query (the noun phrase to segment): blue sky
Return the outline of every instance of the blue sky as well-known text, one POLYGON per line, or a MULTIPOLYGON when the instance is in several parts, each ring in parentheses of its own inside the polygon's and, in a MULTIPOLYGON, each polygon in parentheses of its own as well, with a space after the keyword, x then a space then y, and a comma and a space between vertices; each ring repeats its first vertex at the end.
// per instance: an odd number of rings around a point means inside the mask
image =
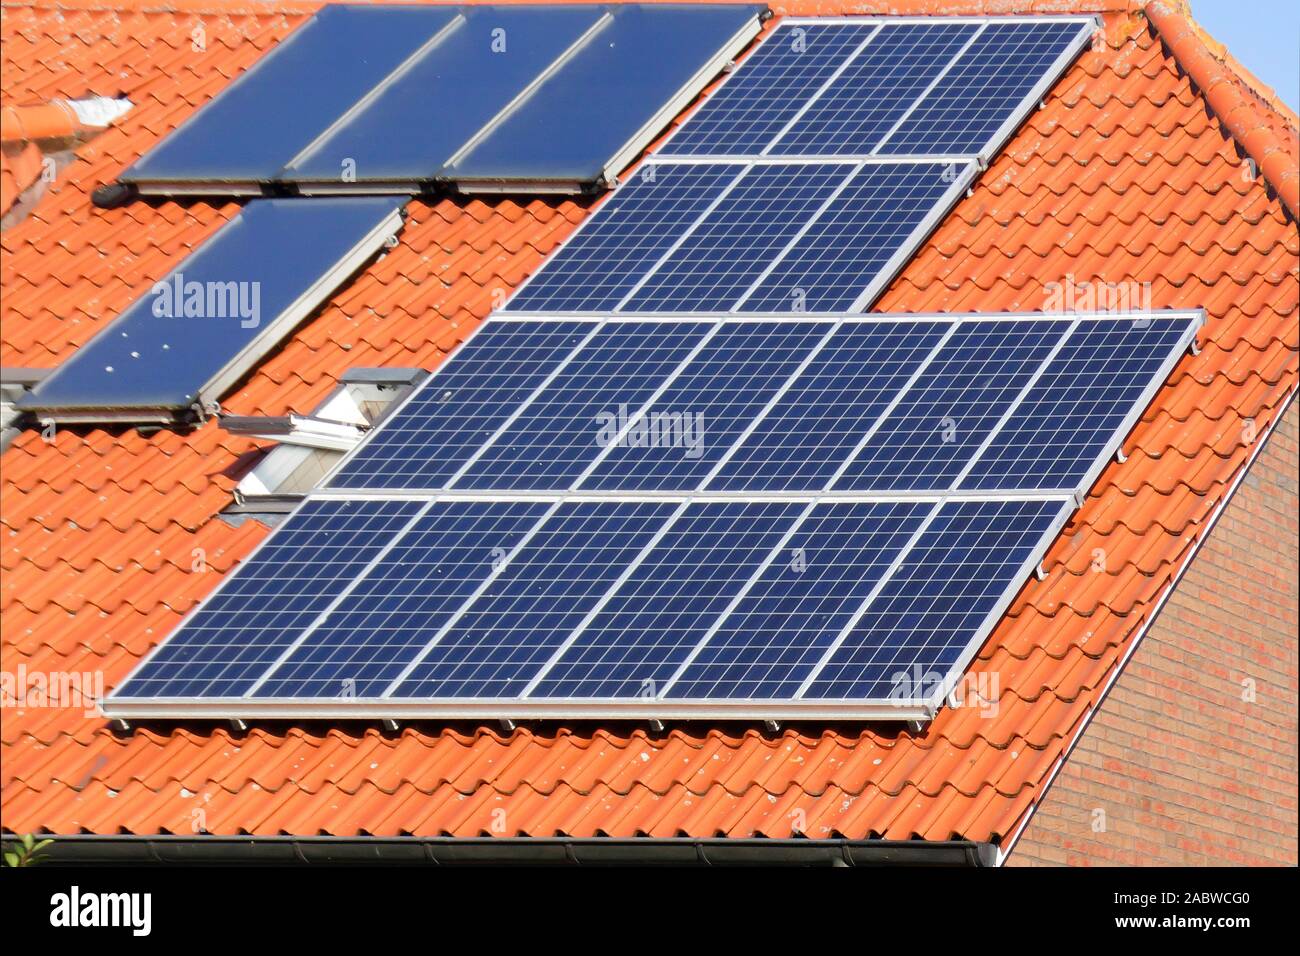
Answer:
POLYGON ((1264 82, 1275 88, 1283 100, 1294 109, 1300 110, 1300 55, 1296 52, 1300 46, 1300 2, 1296 0, 1192 0, 1191 7, 1194 18, 1264 82))

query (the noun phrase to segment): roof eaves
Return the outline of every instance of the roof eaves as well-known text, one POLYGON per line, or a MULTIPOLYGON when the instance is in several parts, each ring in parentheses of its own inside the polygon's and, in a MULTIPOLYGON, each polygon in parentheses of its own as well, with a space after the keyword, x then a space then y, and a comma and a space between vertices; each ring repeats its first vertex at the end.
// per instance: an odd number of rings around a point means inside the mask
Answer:
POLYGON ((674 838, 464 837, 313 837, 281 836, 269 837, 85 835, 54 836, 48 858, 59 864, 229 864, 233 863, 324 864, 391 863, 539 865, 613 865, 670 863, 681 865, 872 866, 891 865, 961 867, 995 866, 998 854, 993 844, 962 840, 941 841, 865 839, 755 839, 678 837, 674 838))

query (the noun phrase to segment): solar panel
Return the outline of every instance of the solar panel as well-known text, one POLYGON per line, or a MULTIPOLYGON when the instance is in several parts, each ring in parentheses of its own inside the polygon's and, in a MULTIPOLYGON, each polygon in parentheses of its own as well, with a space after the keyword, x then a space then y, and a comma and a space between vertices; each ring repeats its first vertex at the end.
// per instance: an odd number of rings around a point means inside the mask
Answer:
POLYGON ((871 41, 809 104, 809 108, 766 147, 774 155, 812 154, 816 155, 869 154, 980 29, 974 23, 886 24, 871 41))
POLYGON ((806 360, 834 329, 827 323, 778 322, 758 325, 736 323, 724 325, 659 396, 630 421, 626 433, 609 446, 605 455, 579 485, 583 490, 688 490, 698 487, 726 455, 763 407, 775 399, 806 360))
POLYGON ((963 483, 966 488, 992 490, 1013 487, 1068 488, 1088 485, 1105 458, 1098 455, 1110 436, 1128 431, 1138 413, 1150 403, 1153 390, 1163 383, 1187 340, 1188 330, 1186 320, 1143 317, 1132 321, 1083 321, 1046 368, 963 483))
POLYGON ((218 193, 238 192, 237 185, 272 181, 284 165, 421 47, 457 21, 458 9, 450 6, 378 6, 330 4, 322 8, 126 170, 120 179, 137 184, 144 192, 179 190, 180 184, 202 184, 218 193))
POLYGON ((528 403, 510 425, 487 445, 454 484, 458 489, 513 488, 536 490, 566 489, 589 462, 600 453, 602 433, 650 398, 675 368, 683 362, 709 330, 706 323, 689 323, 672 326, 640 322, 610 324, 601 329, 562 369, 551 384, 528 403))
POLYGON ((463 189, 474 183, 611 182, 758 32, 760 18, 768 11, 765 5, 648 3, 606 5, 608 20, 541 85, 530 91, 519 109, 504 117, 449 164, 445 174, 463 189))
POLYGON ((418 390, 380 430, 327 481, 330 489, 390 488, 441 488, 509 418, 599 330, 598 324, 577 322, 531 323, 494 321, 487 324, 438 371, 438 387, 418 390))
POLYGON ((636 284, 722 194, 739 179, 744 170, 729 164, 669 166, 647 165, 610 196, 549 261, 552 266, 526 281, 511 299, 509 310, 528 312, 603 312, 615 309, 636 284))
POLYGON ((254 200, 183 261, 18 402, 20 408, 57 421, 165 421, 196 416, 236 382, 272 347, 317 307, 401 228, 403 200, 393 197, 355 197, 306 202, 290 200, 254 200))
POLYGON ((459 501, 433 503, 379 562, 264 677, 252 695, 265 698, 340 697, 378 697, 473 594, 487 586, 507 555, 520 545, 548 509, 539 502, 459 501), (369 635, 364 643, 356 641, 356 634, 369 635))
POLYGON ((816 355, 806 369, 729 457, 709 486, 716 491, 772 490, 777 491, 806 491, 824 488, 876 421, 934 349, 950 324, 941 322, 887 323, 846 323, 816 355))
POLYGON ((635 314, 689 312, 832 312, 855 308, 880 291, 915 241, 932 227, 943 200, 961 194, 976 172, 973 163, 884 163, 858 167, 856 163, 731 165, 719 164, 683 165, 654 162, 612 195, 566 248, 539 271, 506 306, 509 313, 574 312, 635 314))
POLYGON ((859 491, 885 490, 930 491, 948 489, 1070 328, 1066 320, 1041 320, 1022 322, 973 322, 962 325, 939 349, 917 381, 866 438, 837 483, 838 488, 859 491))
POLYGON ((545 66, 556 61, 609 16, 601 7, 577 5, 568 7, 472 7, 463 9, 451 28, 433 34, 427 49, 406 67, 392 72, 391 79, 329 127, 316 141, 294 157, 278 176, 300 183, 343 184, 347 175, 362 183, 407 183, 432 180, 445 173, 445 163, 531 84, 545 66), (438 109, 436 122, 412 122, 413 104, 455 103, 455 109, 438 109))
POLYGON ((944 696, 951 686, 955 668, 978 649, 970 637, 999 617, 1028 571, 1075 507, 1072 501, 985 501, 944 503, 882 587, 858 609, 854 620, 802 683, 796 696, 817 699, 885 699, 904 704, 944 696))
POLYGON ((628 312, 727 311, 805 225, 814 220, 821 208, 847 180, 854 168, 841 164, 752 166, 744 176, 654 269, 620 309, 628 312))
MULTIPOLYGON (((313 496, 104 706, 114 716, 678 716, 919 718, 932 714, 1087 488, 1062 484, 1062 475, 1090 480, 1194 336, 1200 314, 1166 313, 1125 316, 963 316, 616 320, 492 319, 338 470, 358 483, 313 496), (395 500, 392 483, 443 457, 439 445, 421 446, 414 416, 471 366, 504 380, 524 372, 515 344, 545 345, 543 366, 490 414, 492 435, 475 448, 443 418, 425 433, 447 442, 456 462, 479 461, 536 407, 540 416, 510 438, 514 476, 490 487, 414 488, 395 500), (717 425, 717 448, 702 464, 647 444, 640 462, 632 444, 583 442, 579 426, 596 402, 618 402, 622 384, 631 400, 618 429, 630 434, 639 413, 695 406, 717 425), (956 408, 959 434, 946 452, 930 428, 956 408), (390 427, 405 435, 385 453, 367 460, 390 427), (1062 441, 1057 415, 1072 417, 1071 441, 1062 441), (360 530, 367 547, 349 547, 360 530)), ((484 423, 468 419, 464 428, 481 437, 484 423)))
POLYGON ((1045 18, 784 20, 610 199, 567 246, 540 269, 505 307, 510 312, 731 313, 864 311, 976 177, 979 168, 1083 47, 1098 21, 1090 17, 1045 18), (659 190, 647 184, 647 176, 671 183, 659 190))
POLYGON ((882 153, 895 154, 973 153, 988 150, 998 132, 1014 121, 1017 110, 1023 111, 1030 92, 1043 85, 1042 79, 1063 68, 1065 58, 1077 51, 1081 36, 1078 23, 1068 21, 989 23, 931 92, 922 97, 882 147, 882 153))
POLYGON ((459 190, 576 192, 611 180, 757 34, 765 6, 733 4, 659 4, 512 6, 425 6, 328 4, 121 175, 145 194, 255 195, 271 184, 311 192, 414 192, 454 182, 459 190))
POLYGON ((657 697, 676 669, 757 572, 805 508, 798 503, 731 503, 691 503, 680 512, 658 543, 644 555, 621 585, 612 589, 584 627, 575 631, 572 642, 555 650, 550 664, 536 674, 526 689, 527 696, 589 698, 657 697))
POLYGON ((811 97, 848 62, 851 55, 877 30, 875 24, 822 22, 779 27, 665 144, 659 153, 670 156, 728 155, 757 156, 798 114, 811 97))
POLYGON ((793 697, 810 672, 904 550, 935 505, 921 502, 891 503, 879 502, 808 505, 796 528, 726 616, 721 618, 663 690, 669 699, 776 700, 793 697))
POLYGON ((183 640, 166 642, 154 651, 115 695, 123 698, 160 697, 236 696, 248 691, 265 670, 397 535, 424 506, 419 502, 374 500, 308 501, 286 521, 182 624, 183 640))
POLYGON ((663 145, 665 156, 807 156, 893 154, 985 157, 1000 144, 1001 135, 1018 125, 1033 106, 1033 96, 1049 86, 1086 43, 1098 22, 1092 17, 1009 17, 984 19, 934 18, 847 18, 830 25, 825 20, 786 18, 703 106, 663 145))
POLYGON ((974 173, 973 165, 949 163, 865 164, 821 213, 814 223, 734 306, 737 311, 756 312, 788 311, 826 313, 859 310, 880 293, 908 253, 909 241, 921 231, 927 231, 936 211, 946 207, 944 199, 964 192, 974 173))
POLYGON ((455 622, 432 642, 390 691, 395 698, 464 697, 507 698, 520 694, 552 654, 665 525, 678 506, 662 502, 597 502, 562 503, 507 565, 487 594, 466 607, 455 622))

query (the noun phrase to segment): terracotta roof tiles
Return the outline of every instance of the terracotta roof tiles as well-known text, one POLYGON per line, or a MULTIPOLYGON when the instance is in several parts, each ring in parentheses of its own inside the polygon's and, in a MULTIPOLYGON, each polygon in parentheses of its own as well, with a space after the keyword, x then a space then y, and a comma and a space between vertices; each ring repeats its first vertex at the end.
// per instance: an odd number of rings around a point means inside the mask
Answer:
MULTIPOLYGON (((739 725, 682 724, 657 734, 623 724, 531 724, 504 736, 493 725, 415 725, 392 735, 370 725, 263 724, 237 736, 222 725, 143 726, 121 736, 77 708, 6 709, 0 789, 6 831, 190 834, 197 807, 209 833, 493 835, 494 811, 505 811, 508 835, 789 836, 799 820, 806 836, 1008 840, 1019 828, 1296 388, 1300 292, 1294 194, 1294 120, 1240 78, 1171 7, 1143 16, 1139 2, 807 2, 773 5, 798 14, 1105 11, 1107 44, 1085 53, 881 299, 880 311, 1042 309, 1051 282, 1103 280, 1149 287, 1153 306, 1207 309, 1199 355, 1186 355, 1126 443, 1127 461, 1109 465, 1045 561, 1046 579, 1027 583, 971 668, 998 689, 988 708, 947 708, 919 732, 886 725, 794 725, 774 734, 739 725), (1263 134, 1241 132, 1249 109, 1263 134)), ((1 25, 6 105, 93 93, 129 96, 138 107, 87 146, 26 221, 3 233, 3 365, 54 366, 237 210, 236 204, 137 204, 109 212, 92 207, 88 196, 287 32, 312 5, 173 0, 165 11, 136 0, 5 1, 1 25), (194 26, 202 24, 212 56, 185 51, 194 26)), ((5 670, 101 669, 111 687, 267 533, 256 521, 233 527, 215 516, 229 502, 235 469, 256 446, 207 425, 188 434, 63 428, 50 443, 29 430, 4 453, 1 498, 5 670)), ((585 216, 586 205, 568 200, 412 202, 400 245, 344 289, 223 402, 239 414, 309 411, 349 365, 434 365, 585 216)), ((1266 800, 1268 780, 1247 787, 1266 800)))

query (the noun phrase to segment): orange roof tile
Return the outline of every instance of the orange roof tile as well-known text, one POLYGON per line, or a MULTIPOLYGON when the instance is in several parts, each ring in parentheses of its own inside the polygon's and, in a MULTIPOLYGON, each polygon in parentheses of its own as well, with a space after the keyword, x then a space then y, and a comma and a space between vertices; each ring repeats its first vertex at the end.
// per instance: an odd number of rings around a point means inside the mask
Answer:
POLYGON ((0 216, 9 211, 24 192, 37 182, 44 168, 42 152, 34 143, 28 143, 11 152, 8 148, 0 150, 0 216))
MULTIPOLYGON (((222 834, 789 836, 800 818, 806 835, 1012 841, 1296 389, 1300 295, 1294 199, 1294 119, 1280 113, 1217 59, 1201 66, 1180 12, 1162 9, 1145 22, 1139 2, 801 1, 773 6, 789 13, 1105 11, 1106 44, 1085 53, 884 295, 880 311, 1026 311, 1044 306, 1047 283, 1073 278, 1148 283, 1154 307, 1205 307, 1209 316, 1199 354, 1186 356, 1126 443, 1127 461, 1110 465, 1047 558, 1045 580, 1028 582, 972 666, 999 681, 995 712, 947 708, 919 732, 885 725, 797 725, 772 734, 737 725, 684 724, 656 734, 622 724, 534 724, 506 734, 475 724, 409 726, 393 735, 371 725, 260 725, 238 735, 221 726, 142 727, 122 736, 74 708, 9 709, 1 731, 0 800, 7 831, 191 834, 193 808, 203 807, 207 832, 222 834), (1247 107, 1265 136, 1241 132, 1247 107), (1094 548, 1107 550, 1106 571, 1091 570, 1094 548), (503 809, 508 833, 491 827, 503 809)), ((26 221, 1 236, 4 297, 0 363, 49 367, 63 359, 236 210, 236 204, 166 203, 97 210, 88 196, 290 30, 313 5, 174 0, 163 11, 142 0, 5 1, 1 26, 6 101, 39 103, 55 96, 127 95, 137 107, 89 145, 26 221), (194 27, 202 25, 209 54, 187 52, 194 27)), ((4 669, 102 671, 111 687, 267 533, 260 524, 221 521, 241 459, 255 446, 208 425, 187 434, 64 428, 49 442, 27 431, 4 453, 0 503, 4 669)), ((587 213, 581 201, 413 201, 400 246, 343 290, 225 401, 238 414, 308 412, 349 365, 435 365, 491 310, 493 292, 515 286, 587 213)), ((1252 799, 1278 799, 1275 780, 1246 784, 1252 799)))

